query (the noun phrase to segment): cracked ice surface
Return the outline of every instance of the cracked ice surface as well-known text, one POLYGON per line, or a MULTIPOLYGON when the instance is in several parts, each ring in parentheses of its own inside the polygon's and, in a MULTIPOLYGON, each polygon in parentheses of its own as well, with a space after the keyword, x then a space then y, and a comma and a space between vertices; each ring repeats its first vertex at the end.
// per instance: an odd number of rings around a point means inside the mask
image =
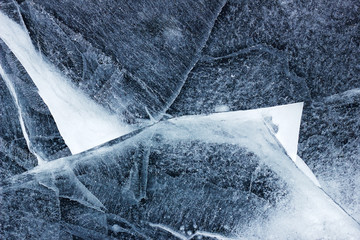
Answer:
POLYGON ((359 74, 360 48, 358 35, 360 6, 358 1, 245 1, 221 0, 199 1, 186 0, 176 1, 158 0, 154 1, 12 0, 0 0, 0 239, 302 239, 359 239, 360 200, 359 193, 359 138, 360 88, 359 74))
MULTIPOLYGON (((61 217, 50 226, 40 225, 28 234, 37 234, 57 228, 61 235, 71 234, 82 238, 110 236, 122 239, 126 238, 145 239, 149 238, 164 239, 187 239, 198 236, 208 237, 216 239, 256 238, 281 239, 294 237, 304 239, 315 237, 355 238, 360 232, 359 225, 306 176, 296 166, 274 135, 273 129, 269 127, 268 120, 261 115, 246 115, 241 111, 201 116, 186 116, 163 121, 125 136, 86 152, 47 163, 21 175, 13 177, 1 191, 5 204, 2 210, 5 214, 5 225, 21 226, 16 232, 20 237, 24 232, 22 220, 15 218, 20 214, 7 199, 20 191, 29 194, 25 202, 43 198, 39 185, 47 189, 44 193, 52 192, 54 198, 59 199, 58 205, 50 207, 56 212, 61 212, 61 217), (35 195, 30 194, 35 190, 40 192, 35 195)), ((42 219, 33 208, 25 210, 27 214, 42 219)))
MULTIPOLYGON (((3 79, 12 95, 14 98, 15 103, 18 109, 19 120, 22 132, 28 148, 31 149, 31 143, 29 137, 25 128, 24 119, 23 121, 22 113, 20 109, 19 104, 15 91, 14 87, 8 77, 5 73, 0 64, 0 75, 3 79)), ((43 161, 36 153, 33 154, 37 157, 38 163, 39 166, 43 161)))
POLYGON ((116 116, 110 113, 94 102, 80 91, 75 88, 61 73, 45 60, 42 57, 35 49, 29 37, 24 29, 6 16, 0 12, 0 37, 12 51, 24 67, 39 90, 40 95, 49 108, 55 120, 61 134, 73 154, 78 153, 130 132, 132 129, 116 116))
POLYGON ((145 106, 155 118, 159 119, 164 111, 168 108, 177 96, 190 71, 200 56, 201 51, 209 36, 214 23, 226 1, 222 0, 200 1, 185 0, 181 1, 169 1, 165 0, 132 2, 121 0, 107 0, 90 2, 66 0, 62 1, 53 0, 45 1, 34 0, 17 3, 18 13, 23 19, 35 46, 43 53, 45 57, 65 74, 76 85, 89 95, 94 101, 121 116, 125 117, 128 122, 132 123, 147 117, 145 106))

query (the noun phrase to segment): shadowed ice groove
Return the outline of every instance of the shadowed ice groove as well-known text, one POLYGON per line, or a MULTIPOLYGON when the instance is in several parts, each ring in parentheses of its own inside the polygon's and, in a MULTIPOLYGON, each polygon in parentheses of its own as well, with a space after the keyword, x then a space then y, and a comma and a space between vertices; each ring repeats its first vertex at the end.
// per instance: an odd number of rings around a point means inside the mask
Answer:
MULTIPOLYGON (((222 239, 311 239, 316 238, 339 239, 356 239, 360 232, 359 225, 306 176, 296 166, 274 135, 274 131, 268 127, 269 121, 266 116, 251 114, 246 116, 240 111, 203 116, 187 116, 160 122, 91 150, 75 155, 47 163, 24 174, 13 177, 3 189, 6 193, 15 187, 39 181, 46 181, 51 175, 60 190, 62 183, 60 177, 71 168, 77 178, 105 208, 107 228, 104 224, 104 214, 98 225, 93 222, 87 225, 82 221, 77 228, 64 228, 68 234, 85 238, 91 230, 118 239, 146 239, 150 238, 163 239, 188 239, 199 236, 222 239), (146 184, 146 195, 139 199, 139 186, 136 182, 146 184), (140 168, 141 164, 147 165, 146 173, 140 168)), ((88 216, 95 214, 93 208, 81 207, 82 214, 88 210, 88 216)), ((63 201, 62 207, 71 210, 74 203, 63 201)), ((62 226, 77 226, 68 222, 72 220, 62 220, 62 226)), ((6 210, 4 216, 10 216, 14 210, 6 210)), ((9 231, 9 236, 15 233, 9 231)))

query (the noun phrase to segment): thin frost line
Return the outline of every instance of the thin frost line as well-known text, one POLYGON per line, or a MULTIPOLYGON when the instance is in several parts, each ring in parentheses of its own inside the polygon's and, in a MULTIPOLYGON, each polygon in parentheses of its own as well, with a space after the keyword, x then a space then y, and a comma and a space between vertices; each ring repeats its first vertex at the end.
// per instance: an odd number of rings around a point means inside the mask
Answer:
POLYGON ((18 110, 19 119, 22 131, 29 150, 35 155, 38 161, 38 165, 42 165, 45 161, 32 149, 32 146, 27 132, 26 129, 22 114, 21 108, 19 104, 16 92, 13 85, 7 76, 1 65, 0 66, 0 74, 4 80, 5 83, 11 94, 13 98, 15 103, 18 110))

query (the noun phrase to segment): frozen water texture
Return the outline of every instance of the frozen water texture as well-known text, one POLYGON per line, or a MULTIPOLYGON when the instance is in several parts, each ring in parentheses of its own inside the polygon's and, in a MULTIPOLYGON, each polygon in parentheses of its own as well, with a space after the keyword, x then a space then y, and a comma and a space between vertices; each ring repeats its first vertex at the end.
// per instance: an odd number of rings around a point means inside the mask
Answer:
POLYGON ((55 120, 60 133, 73 154, 78 153, 130 132, 131 128, 126 125, 118 116, 113 115, 88 98, 85 94, 78 90, 57 70, 46 61, 35 49, 26 31, 19 25, 0 12, 0 37, 14 53, 26 70, 39 90, 39 94, 47 105, 55 120))
MULTIPOLYGON (((0 12, 0 37, 16 56, 31 77, 55 119, 61 134, 75 155, 44 163, 30 171, 8 178, 33 167, 12 171, 1 179, 4 184, 0 190, 0 239, 238 239, 359 239, 359 230, 359 150, 358 117, 359 109, 359 72, 358 15, 359 4, 352 0, 331 2, 297 1, 266 2, 260 1, 188 1, 172 2, 162 1, 134 3, 109 0, 92 3, 83 8, 83 1, 19 1, 3 0, 0 6, 6 15, 21 25, 16 24, 0 12), (272 106, 305 101, 304 115, 298 152, 299 125, 301 121, 302 103, 245 111, 230 111, 272 106), (173 116, 193 115, 157 122, 177 95, 175 102, 167 112, 173 116), (143 121, 148 115, 151 121, 145 120, 147 127, 134 131, 121 121, 131 124, 143 121), (214 112, 223 112, 206 116, 195 115, 214 112)), ((1 128, 0 151, 10 169, 14 161, 19 163, 18 145, 36 154, 31 145, 34 137, 49 137, 31 133, 34 125, 26 121, 38 116, 23 108, 22 81, 17 82, 12 69, 5 65, 0 66, 1 89, 9 89, 13 100, 7 91, 2 106, 12 105, 1 112, 1 119, 20 120, 1 128)), ((16 62, 15 58, 5 54, 6 61, 16 62)), ((39 118, 31 123, 37 123, 47 118, 39 118)))
POLYGON ((15 3, 34 44, 42 53, 44 57, 64 73, 73 83, 84 91, 94 101, 124 118, 131 124, 148 118, 145 107, 157 121, 178 95, 190 71, 198 60, 216 19, 226 1, 222 0, 200 1, 185 0, 181 1, 151 1, 131 2, 123 0, 111 0, 95 1, 84 5, 83 1, 32 0, 15 3))
POLYGON ((202 58, 197 62, 181 92, 168 113, 174 116, 189 114, 211 113, 217 105, 226 104, 232 111, 258 108, 303 101, 305 102, 300 136, 299 155, 314 173, 324 190, 328 194, 359 222, 360 218, 359 173, 360 166, 359 115, 359 95, 355 89, 360 87, 359 75, 360 47, 357 40, 358 35, 360 2, 352 0, 340 1, 286 1, 285 5, 277 1, 256 1, 228 1, 218 18, 203 52, 202 58), (337 101, 329 101, 336 96, 337 101))
MULTIPOLYGON (((249 117, 251 116, 256 117, 256 116, 260 117, 261 116, 268 120, 268 122, 271 126, 269 127, 274 130, 274 134, 284 148, 286 152, 295 163, 300 170, 314 182, 314 184, 320 187, 320 184, 311 170, 297 154, 298 143, 300 126, 303 106, 303 102, 297 103, 266 108, 257 109, 223 113, 230 117, 234 115, 237 116, 249 117)), ((228 108, 225 108, 226 106, 218 106, 218 111, 221 107, 221 110, 228 111, 228 108)))
MULTIPOLYGON (((266 115, 250 112, 237 112, 219 113, 206 116, 186 116, 160 122, 88 151, 44 164, 24 174, 12 178, 10 185, 4 188, 5 193, 38 181, 64 198, 71 199, 72 203, 60 200, 60 209, 82 214, 75 223, 71 219, 64 219, 61 224, 66 227, 66 232, 83 238, 93 231, 100 236, 107 233, 116 238, 127 238, 188 239, 199 236, 220 239, 309 239, 318 238, 337 239, 341 238, 356 239, 360 232, 360 227, 351 217, 307 177, 296 166, 277 139, 266 115), (87 218, 98 215, 92 220, 87 218), (110 233, 103 229, 111 229, 110 233), (87 221, 93 222, 90 226, 87 221)), ((4 211, 6 216, 17 213, 15 208, 10 207, 4 211)))
POLYGON ((296 166, 313 182, 316 186, 321 187, 321 186, 318 180, 314 174, 305 162, 298 156, 297 155, 296 162, 296 166))
MULTIPOLYGON (((254 110, 239 111, 232 113, 224 113, 224 115, 229 115, 230 118, 233 114, 237 116, 241 115, 245 117, 256 116, 263 116, 269 118, 271 122, 275 125, 275 135, 280 142, 283 146, 287 153, 294 162, 296 162, 297 156, 297 148, 299 136, 299 131, 300 125, 303 106, 303 102, 297 103, 266 108, 252 109, 254 110)), ((216 108, 219 112, 222 111, 228 111, 228 108, 224 108, 227 106, 219 106, 216 108)))
MULTIPOLYGON (((14 87, 8 77, 5 73, 0 64, 0 76, 2 77, 6 84, 11 94, 14 99, 16 106, 17 104, 19 118, 21 129, 26 142, 28 147, 28 149, 32 149, 30 140, 27 132, 25 126, 24 121, 22 115, 21 109, 18 102, 17 96, 15 92, 14 87)), ((41 165, 44 161, 37 153, 33 151, 32 153, 35 155, 38 161, 38 165, 41 165)))
MULTIPOLYGON (((26 151, 30 151, 32 156, 40 158, 44 161, 50 161, 62 157, 67 156, 71 154, 59 132, 55 122, 47 106, 38 93, 38 89, 26 71, 16 57, 0 38, 0 64, 3 71, 1 85, 2 91, 1 112, 1 118, 4 124, 2 124, 1 136, 5 140, 4 147, 7 143, 11 145, 15 139, 15 144, 26 151), (27 145, 19 145, 19 140, 25 135, 28 141, 27 145), (20 135, 13 132, 15 128, 20 135)), ((8 153, 10 158, 15 157, 10 148, 6 147, 8 153)))
POLYGON ((215 112, 226 112, 230 110, 228 106, 226 105, 218 105, 216 106, 215 107, 215 112))

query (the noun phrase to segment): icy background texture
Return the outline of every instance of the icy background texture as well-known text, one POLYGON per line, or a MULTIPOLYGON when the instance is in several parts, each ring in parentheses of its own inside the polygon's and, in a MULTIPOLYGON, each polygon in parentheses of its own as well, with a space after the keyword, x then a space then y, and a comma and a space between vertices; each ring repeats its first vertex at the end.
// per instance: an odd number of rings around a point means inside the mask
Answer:
POLYGON ((0 239, 242 239, 360 239, 360 2, 356 0, 253 0, 141 0, 137 1, 111 0, 92 1, 80 0, 0 0, 0 239))

